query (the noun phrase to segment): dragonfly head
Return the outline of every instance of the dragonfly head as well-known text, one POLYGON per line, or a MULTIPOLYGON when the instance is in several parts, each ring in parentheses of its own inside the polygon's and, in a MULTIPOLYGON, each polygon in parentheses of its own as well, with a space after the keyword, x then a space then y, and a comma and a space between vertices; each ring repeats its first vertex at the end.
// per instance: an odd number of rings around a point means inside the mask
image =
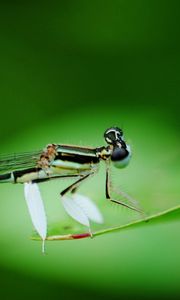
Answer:
POLYGON ((108 129, 107 129, 104 134, 104 137, 107 143, 111 145, 112 149, 111 160, 116 168, 124 168, 129 162, 131 155, 130 147, 128 146, 124 140, 123 136, 123 132, 120 128, 116 127, 112 127, 108 129))

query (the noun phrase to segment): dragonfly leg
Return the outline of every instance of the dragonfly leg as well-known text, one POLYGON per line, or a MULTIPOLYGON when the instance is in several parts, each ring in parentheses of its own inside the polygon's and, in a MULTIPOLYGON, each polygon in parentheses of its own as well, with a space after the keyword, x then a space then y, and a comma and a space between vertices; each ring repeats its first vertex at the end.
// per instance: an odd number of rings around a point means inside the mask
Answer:
POLYGON ((77 189, 77 187, 76 187, 72 189, 71 192, 72 194, 76 193, 77 189))
POLYGON ((70 192, 74 193, 81 182, 88 178, 91 174, 92 176, 92 173, 88 173, 90 174, 85 175, 76 181, 61 192, 60 195, 63 196, 67 193, 70 192))
MULTIPOLYGON (((106 172, 106 199, 110 200, 110 201, 118 204, 128 208, 135 211, 142 213, 141 209, 138 208, 133 205, 125 203, 121 201, 114 199, 111 198, 110 191, 110 173, 109 168, 107 165, 106 172)), ((127 195, 123 193, 122 192, 121 197, 122 195, 129 200, 130 196, 127 195)))

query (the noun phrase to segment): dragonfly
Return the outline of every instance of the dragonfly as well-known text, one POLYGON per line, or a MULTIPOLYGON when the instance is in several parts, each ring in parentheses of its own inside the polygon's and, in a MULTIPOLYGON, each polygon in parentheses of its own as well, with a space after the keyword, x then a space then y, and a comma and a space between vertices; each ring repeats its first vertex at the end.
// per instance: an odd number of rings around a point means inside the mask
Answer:
POLYGON ((130 196, 122 192, 119 193, 126 201, 119 200, 112 197, 112 187, 110 177, 110 168, 112 164, 119 169, 126 167, 130 161, 131 155, 131 150, 129 145, 125 141, 122 129, 115 126, 107 129, 104 133, 104 138, 107 145, 94 148, 63 144, 48 144, 43 150, 10 155, 4 155, 0 156, 0 183, 19 183, 24 184, 24 193, 31 219, 36 230, 44 242, 47 236, 47 221, 44 207, 38 184, 54 179, 73 178, 74 182, 59 193, 64 207, 66 211, 73 219, 86 226, 90 229, 90 220, 99 223, 103 223, 103 216, 98 208, 88 197, 78 194, 77 191, 81 184, 97 172, 101 161, 105 162, 106 169, 105 192, 106 199, 135 211, 141 212, 138 203, 130 196))

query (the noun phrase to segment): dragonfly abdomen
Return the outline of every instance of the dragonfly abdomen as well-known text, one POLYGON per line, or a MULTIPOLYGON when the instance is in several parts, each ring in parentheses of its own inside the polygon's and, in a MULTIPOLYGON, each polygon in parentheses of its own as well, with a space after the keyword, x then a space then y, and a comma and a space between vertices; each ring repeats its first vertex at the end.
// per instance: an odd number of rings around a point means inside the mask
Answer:
POLYGON ((0 183, 10 182, 14 182, 14 180, 12 172, 11 173, 1 174, 0 177, 0 183))

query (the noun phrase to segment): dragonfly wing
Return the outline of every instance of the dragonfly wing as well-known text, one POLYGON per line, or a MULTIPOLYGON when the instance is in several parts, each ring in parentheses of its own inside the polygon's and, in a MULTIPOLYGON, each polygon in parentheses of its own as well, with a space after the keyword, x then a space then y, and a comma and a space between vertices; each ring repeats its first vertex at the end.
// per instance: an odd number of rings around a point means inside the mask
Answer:
POLYGON ((90 226, 89 220, 100 224, 103 223, 103 217, 97 206, 87 197, 82 195, 76 194, 72 194, 70 198, 70 196, 63 196, 62 198, 62 202, 65 209, 68 214, 74 219, 80 223, 88 227, 90 226))
POLYGON ((81 208, 90 220, 96 223, 102 224, 103 222, 103 217, 100 211, 96 205, 87 197, 79 194, 73 194, 72 199, 73 197, 74 202, 81 208))
POLYGON ((16 154, 8 155, 0 155, 0 174, 3 173, 24 169, 36 167, 42 153, 42 151, 35 151, 33 152, 29 152, 16 154))
POLYGON ((35 183, 25 183, 24 186, 24 190, 25 198, 28 208, 31 219, 34 226, 36 230, 44 242, 45 238, 46 240, 47 230, 47 221, 44 206, 41 196, 40 191, 37 184, 35 183))
POLYGON ((63 196, 62 199, 62 203, 67 213, 74 219, 78 222, 88 227, 90 227, 90 225, 88 217, 83 210, 74 200, 74 199, 68 196, 63 196))

